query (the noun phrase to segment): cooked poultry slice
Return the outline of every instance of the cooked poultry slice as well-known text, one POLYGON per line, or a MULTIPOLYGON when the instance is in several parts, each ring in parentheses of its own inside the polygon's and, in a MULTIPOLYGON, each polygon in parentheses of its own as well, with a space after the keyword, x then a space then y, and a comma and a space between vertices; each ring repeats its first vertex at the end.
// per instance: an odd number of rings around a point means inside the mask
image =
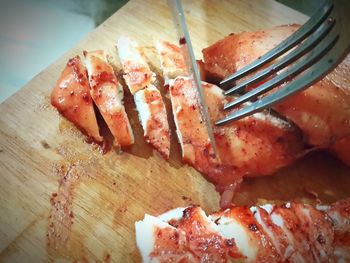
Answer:
POLYGON ((144 130, 144 135, 148 143, 150 143, 165 159, 169 159, 170 149, 170 133, 166 111, 164 102, 160 93, 158 89, 154 85, 150 85, 144 89, 137 92, 134 96, 137 109, 138 110, 141 123, 144 130))
POLYGON ((350 232, 350 198, 328 206, 314 206, 295 203, 287 203, 283 205, 268 204, 254 207, 234 206, 222 211, 207 216, 201 208, 196 206, 174 209, 158 217, 154 217, 146 214, 144 220, 135 223, 137 245, 142 257, 143 262, 335 262, 347 262, 349 258, 348 250, 350 246, 349 239, 344 239, 350 232))
MULTIPOLYGON (((183 160, 195 168, 209 177, 210 179, 215 181, 216 176, 218 181, 230 176, 230 181, 235 181, 231 178, 236 174, 231 170, 232 166, 231 164, 225 169, 215 157, 206 127, 202 119, 198 105, 198 96, 196 90, 192 85, 192 81, 184 77, 179 77, 174 80, 169 80, 169 87, 173 113, 176 126, 176 130, 179 142, 181 146, 183 160), (227 173, 226 177, 221 173, 227 173)), ((240 180, 241 175, 237 175, 237 180, 240 180)))
POLYGON ((241 259, 245 257, 239 253, 235 241, 230 238, 225 238, 220 232, 217 225, 207 217, 202 209, 198 207, 185 208, 173 210, 159 217, 154 217, 146 214, 144 220, 135 223, 137 245, 142 255, 143 262, 225 262, 228 257, 241 259), (162 219, 162 217, 171 219, 170 220, 162 219))
POLYGON ((128 86, 130 91, 134 96, 135 103, 138 111, 140 120, 144 131, 144 135, 148 143, 150 143, 165 159, 169 159, 170 149, 170 133, 166 110, 161 93, 153 84, 153 76, 155 75, 150 69, 144 56, 135 41, 131 41, 128 37, 121 37, 117 43, 118 52, 125 73, 124 78, 128 86), (149 78, 143 78, 139 77, 142 71, 145 76, 152 76, 149 78))
POLYGON ((90 90, 91 96, 115 139, 115 144, 123 147, 131 145, 134 143, 134 138, 129 121, 123 103, 123 90, 114 73, 112 66, 108 64, 104 51, 100 50, 89 52, 84 51, 85 60, 91 89, 90 90))
POLYGON ((51 104, 66 118, 77 126, 85 134, 97 142, 102 142, 103 140, 99 133, 99 128, 97 123, 92 100, 90 94, 88 79, 85 67, 81 61, 80 57, 77 56, 70 59, 58 80, 51 94, 51 104))
POLYGON ((165 85, 167 85, 170 79, 174 79, 178 76, 188 76, 186 65, 180 47, 166 41, 158 40, 155 45, 160 58, 161 67, 163 71, 164 81, 165 85))
POLYGON ((131 93, 134 94, 139 90, 143 89, 154 82, 156 74, 151 71, 147 62, 144 54, 135 41, 131 41, 128 37, 120 37, 117 42, 118 53, 121 61, 124 73, 125 73, 124 78, 128 86, 131 93))
MULTIPOLYGON (((210 181, 214 182, 220 191, 231 185, 235 186, 243 176, 254 176, 271 174, 280 168, 289 164, 303 153, 304 147, 302 137, 298 130, 285 121, 268 113, 259 113, 252 116, 225 126, 214 126, 214 122, 226 114, 222 109, 224 104, 232 98, 225 97, 221 89, 212 84, 201 82, 205 94, 219 155, 219 160, 214 157, 212 147, 210 143, 205 124, 203 123, 199 109, 197 93, 188 77, 179 76, 169 81, 169 90, 178 138, 182 148, 183 159, 195 168, 206 175, 210 181)), ((159 52, 160 57, 164 56, 170 61, 172 56, 177 61, 180 56, 180 49, 171 53, 159 52)), ((171 72, 166 68, 169 64, 173 69, 174 62, 162 63, 164 72, 171 72)))
POLYGON ((335 247, 334 254, 338 256, 336 263, 337 262, 350 262, 350 214, 349 199, 345 199, 336 202, 330 206, 318 205, 317 209, 327 213, 333 224, 334 232, 334 245, 335 247))
MULTIPOLYGON (((334 141, 350 134, 350 54, 341 64, 323 79, 311 86, 307 89, 288 98, 274 107, 279 113, 294 122, 303 132, 305 137, 310 144, 319 147, 329 147, 334 141)), ((281 26, 266 30, 254 32, 246 32, 238 34, 232 34, 217 42, 207 48, 203 49, 203 55, 207 74, 218 79, 221 79, 240 69, 268 51, 298 29, 299 25, 293 25, 289 26, 281 26)))

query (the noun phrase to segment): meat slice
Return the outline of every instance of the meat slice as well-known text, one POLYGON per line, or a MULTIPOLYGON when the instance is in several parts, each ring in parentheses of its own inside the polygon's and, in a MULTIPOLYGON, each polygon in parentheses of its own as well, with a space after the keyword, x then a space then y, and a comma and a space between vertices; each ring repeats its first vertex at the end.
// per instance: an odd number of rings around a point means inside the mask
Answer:
POLYGON ((321 213, 312 206, 308 205, 293 203, 289 203, 282 207, 278 207, 272 211, 271 216, 275 223, 279 225, 287 235, 292 249, 291 258, 298 261, 307 262, 329 262, 328 260, 334 256, 334 227, 332 226, 330 217, 326 213, 321 213))
POLYGON ((144 131, 144 135, 148 143, 150 143, 165 159, 169 159, 170 149, 170 133, 168 121, 164 102, 160 93, 158 89, 155 86, 151 85, 144 89, 137 92, 134 96, 136 106, 139 113, 139 117, 144 131))
MULTIPOLYGON (((350 54, 335 69, 324 78, 307 89, 288 98, 274 106, 279 113, 294 122, 302 131, 305 137, 309 143, 317 147, 328 147, 336 141, 350 134, 350 54)), ((232 34, 222 39, 207 48, 203 49, 203 54, 206 70, 209 75, 220 80, 243 67, 259 57, 271 49, 298 29, 299 25, 291 25, 289 26, 281 26, 265 30, 254 32, 245 32, 238 34, 232 34)))
POLYGON ((243 173, 236 168, 234 162, 222 163, 214 154, 213 148, 209 138, 208 132, 205 124, 203 120, 199 109, 197 93, 196 89, 192 85, 193 81, 185 77, 178 77, 174 80, 169 80, 169 89, 177 135, 182 151, 182 157, 184 161, 205 175, 210 181, 215 183, 220 191, 231 185, 234 188, 241 182, 243 173))
POLYGON ((207 217, 201 208, 195 206, 171 211, 159 217, 154 217, 146 215, 144 220, 135 223, 137 245, 142 255, 143 262, 227 262, 227 259, 236 260, 240 260, 246 258, 238 250, 233 238, 223 236, 215 223, 207 217), (166 220, 167 216, 171 220, 166 220))
POLYGON ((122 65, 124 73, 124 78, 128 86, 131 93, 134 94, 138 91, 143 89, 153 83, 155 79, 155 74, 151 71, 147 62, 144 54, 135 41, 130 40, 128 37, 123 36, 118 39, 117 44, 118 52, 122 65))
POLYGON ((344 234, 348 232, 350 233, 350 198, 347 199, 344 199, 336 202, 329 206, 330 205, 319 205, 318 204, 317 209, 326 213, 331 219, 333 223, 336 234, 344 234))
POLYGON ((130 91, 134 96, 135 103, 138 111, 140 120, 144 131, 144 135, 148 143, 150 143, 165 159, 169 159, 170 149, 170 132, 165 105, 160 91, 152 84, 154 79, 155 74, 150 69, 142 52, 135 41, 133 41, 126 37, 121 37, 117 42, 118 53, 125 73, 124 78, 130 91))
POLYGON ((123 90, 114 73, 112 66, 108 64, 106 54, 101 50, 88 52, 84 51, 85 60, 91 88, 90 90, 91 96, 115 139, 115 144, 123 147, 132 145, 134 142, 134 138, 128 117, 127 116, 123 103, 123 90))
POLYGON ((144 219, 135 223, 136 233, 136 242, 144 262, 308 262, 347 262, 349 258, 350 210, 350 200, 346 199, 329 206, 314 206, 292 202, 281 205, 269 204, 251 207, 241 206, 233 206, 229 208, 207 216, 199 206, 192 206, 185 208, 177 208, 157 217, 146 215, 144 219))
POLYGON ((97 122, 91 97, 86 69, 79 56, 77 56, 70 59, 58 80, 51 94, 51 104, 67 119, 79 128, 85 134, 97 142, 102 142, 103 140, 99 133, 99 128, 97 122))
POLYGON ((312 253, 313 261, 318 262, 328 262, 328 259, 333 256, 333 250, 332 246, 334 239, 334 229, 332 229, 331 221, 330 221, 328 216, 319 212, 309 205, 299 204, 292 204, 291 208, 299 219, 299 228, 304 231, 304 237, 307 241, 310 247, 312 253))
POLYGON ((277 262, 281 261, 281 258, 269 235, 265 232, 264 228, 257 222, 254 216, 254 210, 246 206, 234 206, 222 211, 209 216, 217 225, 221 233, 225 236, 229 235, 236 243, 239 251, 243 252, 246 257, 247 262, 277 262))
POLYGON ((331 205, 318 205, 317 209, 324 212, 328 215, 331 220, 333 225, 335 238, 334 239, 334 245, 335 249, 334 254, 335 254, 336 262, 350 262, 350 202, 350 198, 338 201, 331 205))
POLYGON ((169 85, 170 95, 176 128, 177 135, 182 149, 182 156, 184 161, 192 165, 203 173, 210 173, 213 165, 219 164, 219 160, 216 159, 214 153, 205 124, 203 121, 198 104, 198 93, 192 85, 192 81, 185 77, 179 77, 174 80, 170 80, 169 85))
POLYGON ((273 205, 268 204, 262 206, 252 207, 250 208, 256 220, 268 236, 270 238, 271 242, 275 248, 277 253, 281 256, 281 261, 287 261, 291 256, 294 251, 292 247, 290 246, 288 238, 285 232, 281 228, 280 226, 276 225, 270 215, 274 207, 273 205))
POLYGON ((304 230, 299 227, 300 223, 299 219, 291 208, 291 203, 287 203, 282 207, 274 207, 271 213, 271 219, 275 225, 279 227, 284 232, 287 237, 288 242, 291 255, 288 257, 295 262, 312 262, 313 256, 309 253, 310 247, 305 236, 304 230))
POLYGON ((183 55, 181 51, 180 47, 169 42, 162 40, 158 40, 155 45, 160 58, 161 66, 163 73, 165 85, 167 85, 170 79, 174 79, 178 76, 187 76, 188 74, 186 66, 183 55))

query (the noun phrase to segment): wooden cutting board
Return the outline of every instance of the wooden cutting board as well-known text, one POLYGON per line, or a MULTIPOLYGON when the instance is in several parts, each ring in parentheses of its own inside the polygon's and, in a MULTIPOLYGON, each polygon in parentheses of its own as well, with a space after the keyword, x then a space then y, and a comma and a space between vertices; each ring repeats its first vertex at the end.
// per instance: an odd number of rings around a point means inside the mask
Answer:
MULTIPOLYGON (((176 38, 166 1, 132 0, 62 57, 38 75, 17 93, 0 105, 0 261, 5 262, 77 261, 122 262, 141 261, 135 243, 134 222, 143 218, 144 213, 156 215, 175 207, 198 203, 209 213, 218 209, 218 195, 212 185, 193 169, 181 163, 178 145, 174 137, 172 143, 172 158, 170 162, 164 161, 147 146, 141 136, 142 131, 136 121, 136 112, 129 107, 138 144, 121 154, 111 151, 103 156, 95 146, 86 143, 78 131, 61 118, 49 103, 49 95, 68 58, 87 50, 105 49, 111 56, 115 56, 114 44, 117 36, 126 35, 136 39, 142 46, 151 47, 153 39, 161 38, 176 42, 176 38)), ((322 201, 328 202, 350 196, 350 171, 330 155, 323 153, 313 153, 273 176, 256 179, 247 179, 235 199, 236 204, 255 204, 259 199, 282 200, 312 198, 315 192, 322 201)), ((201 57, 201 49, 230 33, 261 29, 282 24, 305 22, 306 17, 272 0, 245 1, 195 1, 185 0, 184 6, 197 56, 201 57)), ((154 61, 155 69, 158 62, 154 61)))

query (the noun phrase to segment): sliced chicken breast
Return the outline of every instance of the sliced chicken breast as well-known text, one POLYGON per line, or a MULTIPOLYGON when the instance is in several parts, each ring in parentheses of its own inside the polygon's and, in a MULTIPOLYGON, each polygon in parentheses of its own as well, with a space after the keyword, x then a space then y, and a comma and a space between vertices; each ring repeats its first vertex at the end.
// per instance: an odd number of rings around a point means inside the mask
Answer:
POLYGON ((158 217, 153 217, 146 215, 144 220, 135 223, 137 245, 141 253, 144 262, 226 262, 227 258, 240 259, 244 259, 243 255, 239 253, 237 248, 233 239, 223 237, 217 225, 207 217, 202 209, 198 207, 189 207, 182 210, 169 211, 168 213, 174 214, 174 217, 169 220, 161 220, 162 216, 158 217), (144 239, 147 235, 148 239, 144 239))
POLYGON ((336 258, 336 262, 350 262, 350 210, 349 205, 350 199, 344 199, 346 200, 341 200, 329 206, 327 205, 318 205, 317 209, 325 212, 331 219, 335 233, 335 238, 334 243, 335 249, 334 253, 336 258))
POLYGON ((146 215, 144 219, 135 223, 137 246, 141 254, 143 262, 347 262, 350 244, 343 234, 349 235, 350 214, 345 211, 350 211, 350 200, 346 199, 329 206, 314 206, 295 203, 287 203, 283 205, 268 204, 260 206, 249 207, 243 206, 235 206, 207 216, 201 208, 196 206, 174 209, 158 217, 146 215), (339 239, 341 233, 344 239, 339 239))
POLYGON ((160 92, 153 84, 155 74, 150 69, 142 52, 135 41, 133 41, 126 37, 121 37, 117 42, 118 53, 125 73, 124 78, 130 91, 134 96, 135 103, 138 111, 140 120, 144 131, 144 135, 148 143, 150 143, 165 159, 169 159, 170 149, 170 133, 166 110, 162 96, 160 92), (143 74, 144 77, 139 77, 143 74))
POLYGON ((170 133, 168 121, 164 102, 160 93, 158 89, 154 85, 149 85, 149 86, 135 93, 134 97, 136 106, 139 113, 139 117, 144 131, 144 135, 148 143, 150 143, 165 159, 169 159, 170 149, 170 133))
POLYGON ((271 240, 271 243, 274 247, 279 255, 281 255, 281 261, 285 261, 290 258, 294 251, 292 247, 290 246, 288 238, 286 234, 278 225, 276 225, 270 215, 271 211, 272 213, 273 206, 269 204, 263 206, 251 207, 250 209, 253 214, 255 219, 259 224, 271 240))
POLYGON ((127 116, 123 103, 123 90, 114 73, 112 66, 108 64, 106 54, 101 50, 98 51, 84 52, 85 60, 91 88, 90 90, 91 96, 115 139, 115 144, 123 147, 132 145, 134 142, 134 138, 128 117, 127 116))
POLYGON ((287 237, 288 243, 290 247, 291 252, 290 258, 298 262, 312 262, 312 256, 309 252, 310 250, 310 246, 307 239, 305 237, 304 229, 301 229, 299 226, 300 223, 298 218, 295 214, 291 207, 291 203, 287 203, 284 207, 277 207, 272 210, 271 215, 271 219, 274 223, 276 225, 284 232, 287 237))
POLYGON ((99 129, 94 111, 93 102, 90 95, 90 91, 88 79, 85 67, 81 61, 80 57, 77 56, 70 59, 58 80, 51 94, 51 103, 64 117, 70 121, 89 137, 90 137, 97 142, 102 142, 103 138, 100 136, 99 129))
POLYGON ((183 77, 179 77, 169 82, 170 97, 172 105, 172 109, 176 126, 176 130, 180 144, 181 144, 183 160, 203 172, 209 172, 205 170, 211 167, 201 167, 204 165, 218 164, 218 160, 216 160, 214 153, 204 121, 202 119, 198 103, 198 95, 196 90, 192 86, 192 82, 190 79, 183 77))
POLYGON ((178 76, 187 76, 188 74, 186 66, 180 47, 177 46, 169 42, 161 40, 158 40, 155 44, 160 59, 165 85, 169 84, 169 80, 174 79, 178 76))
POLYGON ((128 86, 131 93, 134 94, 138 91, 143 89, 154 82, 155 78, 155 74, 150 69, 143 52, 139 47, 135 41, 133 41, 127 37, 124 36, 119 38, 117 42, 117 46, 119 57, 121 61, 124 73, 124 78, 128 86))

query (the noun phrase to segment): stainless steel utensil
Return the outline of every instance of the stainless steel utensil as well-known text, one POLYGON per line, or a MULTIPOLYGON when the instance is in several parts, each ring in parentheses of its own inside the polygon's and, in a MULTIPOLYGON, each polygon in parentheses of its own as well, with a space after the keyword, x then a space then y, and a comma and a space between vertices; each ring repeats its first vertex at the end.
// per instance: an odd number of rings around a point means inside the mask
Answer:
POLYGON ((199 96, 199 102, 201 115, 204 122, 206 126, 211 144, 216 157, 218 157, 217 152, 215 141, 208 112, 208 108, 205 101, 205 98, 201 84, 200 74, 199 72, 194 54, 192 45, 186 23, 185 18, 184 12, 181 4, 181 0, 168 0, 168 3, 171 9, 174 21, 175 26, 178 32, 179 42, 181 47, 185 53, 185 58, 188 71, 190 76, 193 80, 193 84, 196 88, 198 92, 199 96))

